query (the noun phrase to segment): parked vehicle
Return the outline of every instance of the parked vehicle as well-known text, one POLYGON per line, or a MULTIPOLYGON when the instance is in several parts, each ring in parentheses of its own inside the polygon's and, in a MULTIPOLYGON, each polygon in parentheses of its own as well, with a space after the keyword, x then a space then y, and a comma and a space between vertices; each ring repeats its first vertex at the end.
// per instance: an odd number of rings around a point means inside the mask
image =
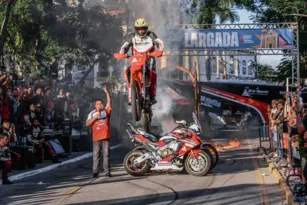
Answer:
MULTIPOLYGON (((133 143, 137 147, 127 154, 124 160, 124 168, 130 175, 139 176, 146 174, 149 170, 166 171, 182 171, 184 168, 190 175, 197 176, 204 176, 209 172, 212 163, 211 159, 213 158, 209 150, 204 149, 207 143, 204 143, 194 131, 182 127, 180 133, 178 131, 179 127, 161 137, 144 131, 140 129, 136 129, 130 124, 128 124, 129 128, 127 132, 133 143)), ((198 126, 197 130, 201 130, 199 122, 195 120, 195 127, 198 126)))

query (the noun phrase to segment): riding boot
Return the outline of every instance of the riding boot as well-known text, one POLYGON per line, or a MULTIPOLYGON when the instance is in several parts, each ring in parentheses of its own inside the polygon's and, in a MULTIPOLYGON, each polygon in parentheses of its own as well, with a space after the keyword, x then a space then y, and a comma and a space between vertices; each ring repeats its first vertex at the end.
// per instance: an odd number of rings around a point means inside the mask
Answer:
POLYGON ((155 72, 151 71, 151 75, 150 82, 151 80, 150 89, 150 94, 151 102, 152 104, 156 104, 157 102, 156 97, 155 99, 156 95, 156 88, 157 78, 157 74, 155 72))
POLYGON ((125 74, 127 86, 128 92, 128 105, 131 105, 131 89, 130 74, 130 68, 126 68, 125 70, 125 74))

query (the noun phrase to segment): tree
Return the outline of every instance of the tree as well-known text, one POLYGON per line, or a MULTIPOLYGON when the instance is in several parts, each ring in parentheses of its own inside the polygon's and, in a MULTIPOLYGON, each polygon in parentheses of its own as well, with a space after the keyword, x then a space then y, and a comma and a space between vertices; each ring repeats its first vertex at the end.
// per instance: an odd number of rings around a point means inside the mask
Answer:
MULTIPOLYGON (((227 21, 234 22, 239 20, 239 16, 238 15, 232 8, 233 7, 235 2, 232 0, 193 0, 193 4, 188 12, 193 18, 194 23, 201 24, 216 24, 217 22, 217 18, 219 19, 219 23, 224 23, 227 21)), ((205 61, 207 78, 209 81, 211 78, 211 67, 210 58, 207 57, 205 61)), ((210 51, 207 51, 208 56, 210 51)))
POLYGON ((11 10, 15 4, 17 0, 11 0, 7 1, 1 1, 0 5, 4 5, 6 2, 6 7, 4 19, 1 27, 0 36, 0 48, 1 56, 3 56, 3 50, 5 41, 7 37, 7 27, 9 20, 11 10))
MULTIPOLYGON (((249 0, 242 0, 241 3, 245 1, 245 4, 241 4, 241 6, 255 13, 251 18, 255 23, 265 23, 269 22, 273 23, 288 22, 298 22, 299 28, 299 32, 300 40, 299 38, 300 65, 300 69, 301 77, 306 78, 307 76, 307 39, 302 37, 307 35, 307 6, 304 0, 262 0, 258 2, 249 2, 249 0)), ((281 70, 278 73, 278 79, 284 81, 286 78, 291 76, 291 60, 289 56, 285 54, 285 57, 277 68, 281 70)))
POLYGON ((269 81, 275 81, 277 77, 277 73, 275 69, 270 65, 266 64, 258 64, 258 78, 262 80, 269 81))
MULTIPOLYGON (((123 34, 120 18, 112 16, 106 15, 101 6, 83 7, 69 7, 65 1, 56 2, 51 0, 24 0, 17 2, 11 12, 11 18, 7 29, 9 34, 7 42, 4 47, 12 54, 17 65, 26 72, 32 73, 35 69, 41 75, 47 75, 51 76, 51 72, 56 72, 57 65, 66 60, 85 67, 91 68, 95 63, 100 62, 100 66, 108 67, 112 60, 111 56, 115 48, 119 48, 123 34)), ((0 10, 0 16, 4 14, 4 10, 0 10)))
POLYGON ((218 17, 220 23, 223 23, 227 21, 234 22, 239 20, 239 17, 237 13, 231 8, 233 8, 235 4, 234 0, 193 0, 193 2, 191 10, 191 14, 194 18, 194 22, 200 24, 215 24, 218 17))

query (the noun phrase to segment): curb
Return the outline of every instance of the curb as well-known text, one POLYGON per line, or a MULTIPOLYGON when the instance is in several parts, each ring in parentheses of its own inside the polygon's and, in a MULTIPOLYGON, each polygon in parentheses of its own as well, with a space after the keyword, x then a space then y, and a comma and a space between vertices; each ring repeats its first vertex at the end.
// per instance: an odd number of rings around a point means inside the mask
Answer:
POLYGON ((289 205, 295 205, 300 204, 294 201, 294 197, 292 192, 288 186, 287 185, 284 179, 281 175, 279 171, 277 169, 273 164, 274 163, 269 162, 268 165, 269 172, 273 174, 285 195, 287 201, 289 205))
MULTIPOLYGON (((9 177, 9 180, 14 181, 22 179, 28 177, 32 176, 49 171, 65 165, 80 161, 81 160, 88 158, 93 156, 93 153, 91 152, 69 160, 64 161, 58 164, 54 164, 49 166, 34 170, 22 173, 15 175, 9 177)), ((117 145, 112 147, 110 147, 110 151, 111 150, 118 148, 122 146, 122 144, 117 145)), ((0 183, 1 185, 2 183, 2 182, 0 183)))

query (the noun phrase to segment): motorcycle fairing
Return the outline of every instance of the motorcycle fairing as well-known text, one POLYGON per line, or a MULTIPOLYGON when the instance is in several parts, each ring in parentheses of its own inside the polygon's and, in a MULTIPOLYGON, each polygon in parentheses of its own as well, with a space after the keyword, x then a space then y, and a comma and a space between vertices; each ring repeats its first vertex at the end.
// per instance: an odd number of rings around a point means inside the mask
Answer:
POLYGON ((203 152, 203 151, 199 149, 194 149, 196 150, 191 150, 188 155, 190 156, 194 156, 196 159, 197 161, 198 159, 199 153, 203 152))
POLYGON ((142 55, 140 56, 133 56, 130 58, 131 68, 130 68, 132 73, 136 72, 137 71, 141 71, 146 62, 146 55, 142 55))

